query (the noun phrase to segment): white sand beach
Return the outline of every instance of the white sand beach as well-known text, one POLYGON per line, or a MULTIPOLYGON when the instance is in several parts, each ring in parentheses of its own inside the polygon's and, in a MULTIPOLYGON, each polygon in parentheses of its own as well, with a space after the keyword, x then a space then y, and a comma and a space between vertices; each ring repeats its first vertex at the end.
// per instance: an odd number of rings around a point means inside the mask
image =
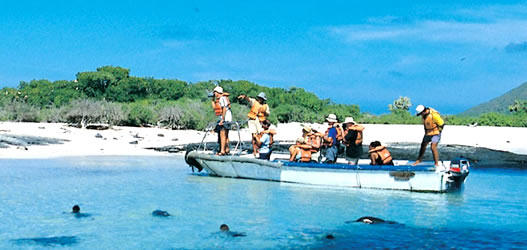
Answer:
MULTIPOLYGON (((36 123, 0 122, 0 135, 35 136, 61 139, 66 140, 63 144, 37 145, 29 145, 25 147, 10 146, 6 148, 0 148, 0 158, 46 158, 76 156, 113 156, 166 155, 170 153, 160 152, 145 148, 175 145, 184 145, 188 143, 199 143, 203 138, 205 132, 192 130, 173 130, 161 128, 144 128, 116 126, 107 130, 92 130, 70 127, 66 124, 56 123, 36 123), (98 138, 97 134, 103 136, 98 138)), ((492 127, 446 126, 442 136, 441 144, 453 144, 480 147, 511 152, 519 154, 527 154, 527 128, 499 127, 492 127)), ((365 144, 378 139, 383 143, 420 143, 423 135, 423 125, 391 125, 365 124, 364 139, 365 144)), ((301 133, 302 123, 289 123, 287 124, 278 124, 275 140, 293 142, 301 133)), ((250 133, 244 129, 240 131, 242 140, 250 141, 250 133)), ((324 131, 327 126, 323 124, 310 124, 313 128, 324 131)), ((216 141, 216 134, 210 134, 206 137, 206 141, 212 142, 216 141)), ((231 140, 237 140, 237 132, 231 132, 231 140)))

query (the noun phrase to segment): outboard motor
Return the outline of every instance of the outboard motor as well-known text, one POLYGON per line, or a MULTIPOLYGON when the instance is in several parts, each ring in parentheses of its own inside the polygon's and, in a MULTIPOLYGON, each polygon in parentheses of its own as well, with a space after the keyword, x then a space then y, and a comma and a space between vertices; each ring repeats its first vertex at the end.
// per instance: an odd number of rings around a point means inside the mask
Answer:
POLYGON ((452 188, 457 189, 461 187, 461 185, 465 180, 469 173, 470 163, 468 159, 463 158, 459 157, 452 160, 448 171, 447 170, 448 181, 447 179, 449 189, 452 188))
POLYGON ((454 159, 451 162, 449 172, 454 176, 458 177, 462 176, 466 177, 467 176, 469 172, 470 164, 469 160, 464 158, 459 157, 454 159))

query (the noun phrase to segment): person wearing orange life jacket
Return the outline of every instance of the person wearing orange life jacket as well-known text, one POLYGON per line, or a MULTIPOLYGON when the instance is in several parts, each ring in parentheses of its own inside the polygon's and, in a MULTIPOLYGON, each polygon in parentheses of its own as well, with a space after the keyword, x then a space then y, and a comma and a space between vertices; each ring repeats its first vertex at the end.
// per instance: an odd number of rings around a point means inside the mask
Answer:
POLYGON ((394 165, 391 154, 386 147, 381 145, 382 144, 378 141, 374 141, 370 143, 369 148, 370 159, 371 161, 370 165, 394 165))
POLYGON ((256 98, 251 98, 246 95, 242 95, 238 96, 238 99, 244 99, 252 105, 248 114, 248 126, 249 130, 252 135, 253 154, 255 158, 258 151, 258 147, 256 143, 256 137, 263 129, 260 123, 266 120, 270 113, 268 104, 266 103, 267 99, 265 93, 261 92, 257 96, 256 98))
POLYGON ((346 157, 348 164, 352 164, 357 165, 360 158, 363 152, 362 141, 363 143, 363 135, 364 127, 358 124, 354 121, 353 117, 346 117, 343 125, 344 129, 343 143, 346 145, 346 157))
POLYGON ((324 134, 320 133, 309 126, 305 125, 302 129, 302 136, 307 145, 311 146, 310 152, 311 150, 311 160, 314 161, 318 162, 319 160, 320 154, 320 150, 322 143, 322 139, 324 135, 324 134))
POLYGON ((299 137, 296 141, 295 145, 290 146, 289 150, 290 152, 290 161, 309 162, 311 161, 311 146, 307 144, 306 143, 303 137, 299 137))
POLYGON ((232 115, 229 98, 228 99, 229 94, 224 92, 222 87, 216 86, 213 91, 214 95, 214 99, 212 101, 212 106, 214 110, 215 114, 218 118, 218 123, 215 130, 218 134, 218 142, 220 146, 219 149, 218 155, 223 155, 228 154, 230 150, 229 145, 228 133, 230 128, 230 124, 232 121, 232 115))
POLYGON ((415 166, 421 162, 427 146, 431 141, 431 150, 433 155, 434 161, 436 166, 438 166, 439 159, 439 155, 437 147, 439 142, 441 138, 441 134, 444 127, 444 122, 439 113, 435 110, 429 107, 426 107, 422 105, 418 105, 416 108, 416 116, 422 116, 425 132, 425 134, 422 141, 418 157, 416 161, 413 165, 415 166))

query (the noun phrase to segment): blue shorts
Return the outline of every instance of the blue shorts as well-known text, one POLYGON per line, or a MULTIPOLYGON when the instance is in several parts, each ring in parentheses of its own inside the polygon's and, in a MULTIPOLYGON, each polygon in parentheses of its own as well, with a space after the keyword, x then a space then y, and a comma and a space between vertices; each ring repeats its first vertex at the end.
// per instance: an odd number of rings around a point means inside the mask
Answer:
POLYGON ((327 148, 326 153, 326 161, 333 162, 333 163, 336 162, 337 157, 338 153, 338 149, 336 145, 334 145, 332 146, 327 148))
POLYGON ((437 134, 439 135, 425 135, 423 138, 423 142, 422 140, 423 144, 425 141, 426 143, 430 142, 435 143, 439 143, 441 138, 441 134, 437 134))

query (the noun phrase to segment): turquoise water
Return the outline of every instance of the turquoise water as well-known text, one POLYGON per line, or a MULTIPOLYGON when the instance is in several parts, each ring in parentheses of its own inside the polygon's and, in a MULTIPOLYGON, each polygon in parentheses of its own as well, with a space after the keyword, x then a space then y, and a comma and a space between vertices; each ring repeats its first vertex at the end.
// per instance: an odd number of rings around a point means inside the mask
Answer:
POLYGON ((473 169, 468 178, 463 192, 448 194, 434 194, 358 189, 342 189, 250 180, 211 177, 200 174, 193 174, 180 157, 85 157, 45 160, 0 160, 0 249, 20 248, 37 249, 49 248, 112 249, 236 248, 490 248, 527 248, 527 171, 508 169, 473 169), (345 222, 369 215, 401 223, 372 225, 345 222), (231 237, 218 231, 222 223, 228 224, 232 231, 247 233, 247 237, 231 237), (69 213, 74 204, 79 204, 83 212, 91 216, 78 218, 69 213), (172 217, 152 217, 151 212, 158 209, 171 213, 172 217), (335 239, 325 239, 328 234, 334 235, 335 239))

